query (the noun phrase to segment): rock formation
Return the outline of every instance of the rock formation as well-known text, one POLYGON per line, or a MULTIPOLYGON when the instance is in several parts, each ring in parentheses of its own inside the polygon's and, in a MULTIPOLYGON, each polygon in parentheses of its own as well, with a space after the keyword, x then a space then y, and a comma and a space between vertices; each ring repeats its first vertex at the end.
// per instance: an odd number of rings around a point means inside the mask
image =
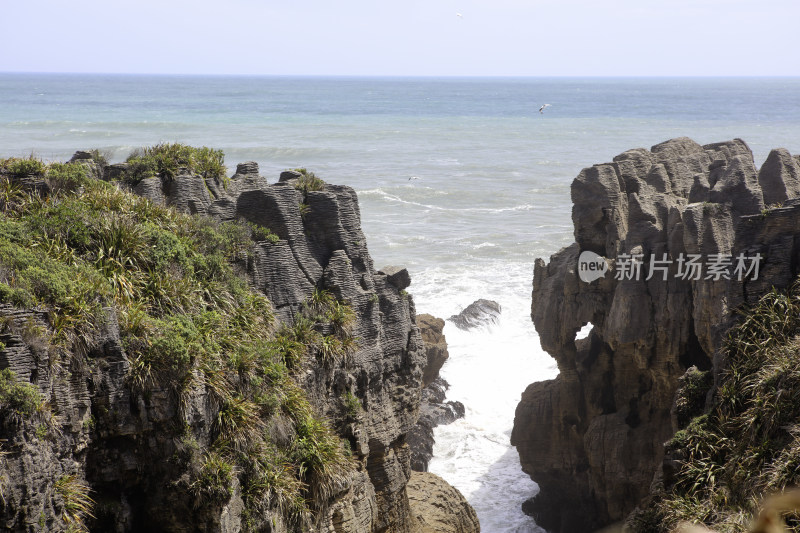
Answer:
MULTIPOLYGON (((132 187, 138 195, 185 212, 225 220, 241 219, 271 230, 280 240, 255 242, 250 253, 237 263, 254 289, 269 297, 278 323, 290 324, 316 289, 323 289, 351 306, 355 316, 352 331, 358 345, 347 363, 312 367, 298 378, 316 412, 329 419, 342 420, 342 395, 350 392, 360 408, 336 430, 349 442, 356 467, 346 480, 333 488, 315 517, 314 531, 357 533, 411 533, 419 531, 419 513, 412 515, 405 487, 411 474, 406 436, 417 421, 426 356, 411 296, 401 291, 404 271, 376 272, 366 247, 355 190, 327 183, 316 190, 299 190, 292 185, 293 174, 271 186, 260 174, 256 163, 243 163, 227 185, 183 171, 173 179, 145 178, 132 187)), ((69 367, 49 366, 48 347, 27 331, 49 327, 42 312, 0 306, 0 320, 6 325, 1 336, 0 369, 10 368, 21 382, 33 384, 53 409, 55 437, 33 436, 33 429, 0 425, 0 527, 9 531, 63 531, 69 525, 67 503, 68 487, 87 486, 97 504, 92 528, 104 531, 240 531, 245 525, 242 488, 235 482, 221 504, 200 506, 181 489, 180 457, 192 446, 177 437, 176 427, 201 443, 208 442, 219 410, 206 386, 194 383, 180 399, 163 388, 142 393, 127 380, 131 364, 120 338, 120 327, 111 308, 88 355, 69 367), (54 488, 55 479, 67 483, 54 488)), ((97 167, 84 153, 74 159, 93 165, 92 173, 113 180, 125 176, 126 164, 97 167)), ((267 531, 288 532, 282 508, 265 509, 267 531)), ((439 482, 431 497, 449 498, 453 491, 439 482)), ((458 515, 475 516, 463 498, 455 502, 458 515)), ((280 439, 280 425, 269 428, 280 439)), ((453 531, 478 531, 474 530, 455 525, 453 531)))
POLYGON ((571 186, 575 243, 551 256, 549 264, 538 258, 534 269, 532 318, 544 349, 557 360, 560 373, 556 379, 529 385, 517 407, 511 443, 518 448, 523 469, 540 485, 542 491, 522 507, 549 531, 568 533, 591 531, 624 518, 647 493, 663 456, 663 444, 676 430, 673 402, 680 378, 690 367, 720 371, 726 365, 720 350, 738 307, 754 300, 774 286, 785 287, 797 274, 800 256, 798 160, 783 149, 773 151, 758 171, 748 146, 740 139, 702 146, 684 137, 644 149, 629 150, 606 163, 583 169, 571 186), (608 273, 591 282, 582 281, 579 258, 608 264, 608 273), (587 338, 576 340, 576 333, 589 322, 594 326, 587 338), (700 264, 699 274, 689 263, 700 264))
POLYGON ((421 314, 416 316, 416 321, 417 325, 420 329, 425 348, 427 362, 423 372, 423 387, 427 387, 437 378, 442 367, 449 357, 449 353, 447 349, 447 345, 443 330, 445 324, 443 320, 428 314, 421 314))
POLYGON ((419 523, 421 533, 480 533, 480 527, 477 516, 461 493, 438 476, 427 472, 412 472, 407 487, 412 512, 416 517, 419 523))
POLYGON ((436 426, 449 424, 465 416, 465 407, 460 401, 446 401, 446 395, 449 385, 443 378, 437 377, 434 381, 423 389, 420 406, 420 415, 417 423, 407 435, 407 442, 410 448, 411 456, 410 460, 412 470, 420 472, 427 472, 429 463, 433 456, 433 447, 435 443, 433 430, 436 426))
POLYGON ((479 299, 472 303, 459 313, 448 318, 459 329, 466 330, 482 326, 496 324, 499 319, 501 308, 500 304, 494 301, 483 299, 479 299))

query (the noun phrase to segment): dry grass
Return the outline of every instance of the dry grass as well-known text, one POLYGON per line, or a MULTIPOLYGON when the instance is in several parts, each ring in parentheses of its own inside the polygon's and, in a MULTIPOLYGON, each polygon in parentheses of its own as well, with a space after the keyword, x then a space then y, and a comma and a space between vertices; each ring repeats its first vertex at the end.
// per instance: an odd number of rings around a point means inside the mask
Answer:
MULTIPOLYGON (((790 513, 797 513, 800 509, 800 490, 795 489, 787 492, 771 496, 766 499, 756 519, 748 529, 749 533, 787 533, 789 530, 783 517, 790 513)), ((674 533, 720 533, 701 525, 684 522, 675 527, 674 533)))

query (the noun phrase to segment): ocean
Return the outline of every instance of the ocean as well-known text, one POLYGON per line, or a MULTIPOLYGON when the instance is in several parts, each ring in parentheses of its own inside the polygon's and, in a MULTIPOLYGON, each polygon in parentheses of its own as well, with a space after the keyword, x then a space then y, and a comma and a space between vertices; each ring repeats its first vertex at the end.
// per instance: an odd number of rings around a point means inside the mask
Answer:
POLYGON ((800 155, 800 78, 376 78, 232 77, 0 74, 0 157, 36 155, 46 160, 66 160, 77 149, 101 149, 112 162, 122 161, 136 147, 174 141, 223 149, 231 172, 240 161, 257 160, 262 174, 275 181, 283 169, 305 166, 329 182, 351 185, 359 194, 364 234, 376 266, 402 265, 410 270, 416 310, 447 318, 481 297, 501 303, 501 320, 494 326, 464 333, 450 324, 444 328, 451 354, 441 373, 451 385, 448 397, 466 405, 466 418, 436 430, 435 457, 429 468, 459 488, 476 509, 485 533, 542 531, 520 511, 520 503, 539 489, 520 469, 516 450, 508 445, 516 405, 526 385, 558 375, 553 360, 542 350, 529 316, 533 262, 573 242, 569 185, 581 168, 606 161, 626 149, 648 147, 673 137, 688 136, 703 144, 740 137, 750 145, 759 166, 772 148, 784 147, 800 155))

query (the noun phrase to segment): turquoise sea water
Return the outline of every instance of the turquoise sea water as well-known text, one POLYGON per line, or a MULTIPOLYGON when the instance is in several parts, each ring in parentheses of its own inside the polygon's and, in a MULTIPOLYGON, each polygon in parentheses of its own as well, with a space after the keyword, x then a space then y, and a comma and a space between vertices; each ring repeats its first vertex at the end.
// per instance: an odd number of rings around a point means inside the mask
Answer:
POLYGON ((35 154, 49 160, 65 160, 77 149, 100 148, 118 162, 138 146, 175 141, 224 149, 231 172, 239 161, 256 160, 264 175, 275 180, 282 169, 304 166, 331 182, 352 185, 358 192, 362 210, 362 223, 376 266, 399 263, 410 268, 418 311, 448 317, 478 298, 496 299, 504 307, 501 323, 493 329, 466 333, 446 327, 451 357, 442 372, 452 385, 449 396, 466 404, 467 418, 437 431, 436 457, 430 468, 457 486, 477 508, 485 532, 524 532, 538 529, 518 508, 537 488, 519 469, 518 458, 508 442, 516 402, 527 383, 556 375, 552 360, 541 350, 529 318, 532 265, 535 257, 545 257, 572 241, 569 184, 582 167, 606 161, 626 149, 650 146, 672 137, 688 136, 703 144, 742 137, 754 151, 757 166, 775 146, 800 154, 800 79, 727 78, 723 79, 492 79, 180 77, 0 74, 0 156, 35 154), (545 103, 551 104, 542 115, 537 110, 545 103))

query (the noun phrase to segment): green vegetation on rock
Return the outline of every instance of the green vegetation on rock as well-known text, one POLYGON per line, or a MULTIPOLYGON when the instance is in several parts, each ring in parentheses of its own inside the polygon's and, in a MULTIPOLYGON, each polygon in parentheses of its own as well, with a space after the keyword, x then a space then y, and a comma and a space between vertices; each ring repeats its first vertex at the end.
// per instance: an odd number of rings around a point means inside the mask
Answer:
MULTIPOLYGON (((249 286, 246 272, 255 242, 279 240, 268 228, 242 222, 224 222, 183 214, 125 191, 116 184, 89 178, 83 164, 28 165, 48 186, 48 193, 23 190, 16 180, 19 163, 3 163, 6 173, 0 173, 0 302, 20 307, 46 310, 49 323, 35 332, 43 338, 52 365, 95 364, 86 355, 95 345, 102 325, 116 318, 130 368, 128 379, 132 392, 146 398, 155 390, 167 389, 177 401, 174 441, 187 443, 180 458, 189 474, 186 482, 178 483, 199 505, 224 503, 231 495, 236 477, 247 509, 248 527, 258 530, 268 511, 280 510, 290 523, 302 524, 340 488, 354 468, 348 449, 326 420, 316 412, 298 381, 301 368, 317 359, 328 365, 343 363, 356 346, 352 331, 355 315, 350 307, 323 290, 315 292, 294 323, 276 327, 270 301, 249 286), (186 401, 195 391, 204 391, 215 417, 208 429, 191 428, 179 418, 188 408, 186 401), (209 432, 203 439, 195 439, 194 431, 209 432)), ((128 184, 150 176, 173 179, 181 166, 208 178, 223 178, 222 151, 163 143, 128 158, 128 184)), ((19 384, 7 369, 0 373, 0 408, 22 418, 38 409, 42 403, 33 385, 19 384)), ((80 531, 92 508, 87 488, 75 477, 65 476, 55 486, 65 503, 64 519, 80 531)), ((104 422, 101 416, 94 423, 100 428, 104 422)))
POLYGON ((296 180, 295 185, 294 185, 296 189, 301 191, 306 194, 310 191, 315 191, 322 190, 326 183, 320 178, 316 176, 314 172, 309 171, 305 168, 296 168, 295 171, 302 175, 296 180))
POLYGON ((0 415, 4 418, 9 417, 14 420, 18 421, 28 418, 42 408, 43 402, 38 390, 32 384, 28 383, 19 382, 13 372, 9 369, 4 369, 0 371, 0 415))
POLYGON ((95 503, 93 499, 89 495, 91 491, 89 487, 74 475, 64 475, 55 482, 55 492, 61 497, 63 506, 62 519, 67 526, 67 531, 78 533, 88 532, 89 530, 85 522, 86 518, 94 518, 93 511, 95 503))
POLYGON ((182 168, 191 173, 195 173, 206 179, 217 179, 225 184, 227 180, 224 162, 224 155, 222 151, 205 147, 198 148, 178 143, 162 143, 157 145, 140 149, 133 152, 127 159, 128 168, 125 179, 130 183, 134 184, 146 178, 157 177, 168 180, 174 179, 182 168))
MULTIPOLYGON (((739 324, 731 330, 726 347, 727 366, 711 407, 707 412, 692 419, 667 445, 668 465, 675 465, 665 470, 664 485, 647 506, 633 514, 630 522, 635 532, 669 532, 682 520, 702 524, 724 533, 745 531, 766 495, 800 484, 800 332, 800 283, 796 282, 787 291, 771 291, 744 314, 739 324)), ((685 381, 678 397, 698 397, 697 384, 705 382, 707 391, 712 383, 699 374, 685 381)), ((788 531, 800 532, 799 516, 788 516, 788 531)))
POLYGON ((27 158, 16 158, 0 159, 0 169, 1 169, 18 178, 27 176, 40 174, 44 173, 46 166, 40 159, 31 156, 27 158))

